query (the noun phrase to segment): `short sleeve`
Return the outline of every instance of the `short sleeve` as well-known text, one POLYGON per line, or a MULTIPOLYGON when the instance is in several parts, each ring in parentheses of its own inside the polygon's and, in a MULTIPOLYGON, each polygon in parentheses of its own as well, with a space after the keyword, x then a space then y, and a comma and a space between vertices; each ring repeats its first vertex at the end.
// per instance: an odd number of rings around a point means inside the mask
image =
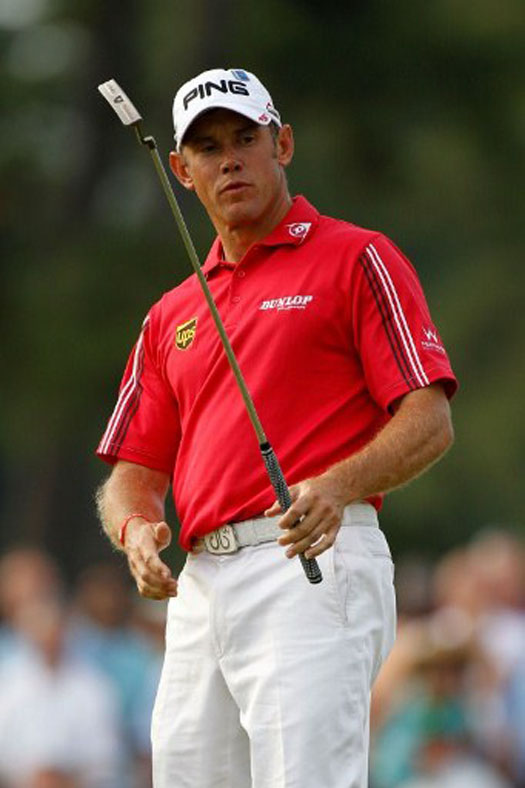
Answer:
POLYGON ((457 382, 438 331, 432 320, 420 282, 412 265, 390 240, 378 234, 364 249, 358 258, 352 292, 352 323, 355 346, 360 357, 368 388, 373 398, 385 410, 389 410, 396 399, 411 391, 438 382, 442 383, 448 398, 453 395, 457 387, 457 382))
POLYGON ((140 335, 130 355, 120 386, 118 399, 96 452, 98 457, 111 464, 122 458, 172 475, 180 438, 180 424, 177 404, 158 362, 154 330, 153 309, 144 321, 140 335))

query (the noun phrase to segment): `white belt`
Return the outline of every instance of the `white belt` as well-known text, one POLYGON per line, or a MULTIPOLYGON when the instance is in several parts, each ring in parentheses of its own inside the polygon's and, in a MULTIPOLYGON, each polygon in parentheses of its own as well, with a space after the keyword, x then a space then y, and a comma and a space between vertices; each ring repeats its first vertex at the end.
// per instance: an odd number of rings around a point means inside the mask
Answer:
MULTIPOLYGON (((283 534, 283 530, 277 525, 281 515, 272 518, 262 517, 231 524, 226 524, 205 535, 195 543, 192 552, 197 553, 204 551, 218 555, 233 553, 246 546, 254 546, 273 541, 283 534)), ((353 503, 344 508, 341 526, 373 526, 378 527, 377 511, 370 503, 353 503)))

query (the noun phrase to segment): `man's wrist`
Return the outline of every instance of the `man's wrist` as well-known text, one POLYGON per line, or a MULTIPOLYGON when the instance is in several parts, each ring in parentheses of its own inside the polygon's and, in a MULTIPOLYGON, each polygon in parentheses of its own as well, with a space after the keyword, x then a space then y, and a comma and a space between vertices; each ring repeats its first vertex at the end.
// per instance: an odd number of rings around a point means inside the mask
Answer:
POLYGON ((131 521, 135 519, 140 519, 147 523, 153 522, 145 515, 138 512, 127 515, 120 525, 118 529, 118 541, 124 550, 126 546, 126 537, 128 526, 131 521))
POLYGON ((359 497, 352 488, 350 479, 351 475, 348 466, 348 460, 344 460, 331 467, 318 477, 321 488, 325 488, 328 493, 343 507, 359 499, 359 497))

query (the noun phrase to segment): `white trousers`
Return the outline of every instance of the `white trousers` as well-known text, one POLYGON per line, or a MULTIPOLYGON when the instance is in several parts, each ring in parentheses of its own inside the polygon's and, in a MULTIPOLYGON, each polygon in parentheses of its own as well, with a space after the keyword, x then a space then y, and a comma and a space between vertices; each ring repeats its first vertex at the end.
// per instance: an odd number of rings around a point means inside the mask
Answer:
POLYGON ((233 555, 190 554, 180 576, 178 596, 169 603, 165 659, 153 713, 152 726, 154 788, 365 788, 368 784, 369 703, 371 685, 395 638, 395 609, 393 566, 387 541, 378 526, 374 509, 366 503, 346 507, 345 520, 354 524, 340 529, 335 546, 318 557, 324 580, 318 585, 308 584, 298 559, 286 559, 283 548, 275 543, 243 548, 233 555))

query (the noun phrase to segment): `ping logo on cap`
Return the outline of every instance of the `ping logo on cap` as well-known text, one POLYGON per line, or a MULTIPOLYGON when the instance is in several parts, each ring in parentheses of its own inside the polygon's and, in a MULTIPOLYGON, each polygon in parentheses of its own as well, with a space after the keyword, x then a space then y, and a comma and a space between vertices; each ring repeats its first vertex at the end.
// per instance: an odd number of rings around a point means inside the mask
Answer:
POLYGON ((193 342, 196 334, 197 317, 193 317, 193 318, 176 327, 175 344, 179 350, 187 350, 193 342))
POLYGON ((182 101, 184 109, 187 110, 191 101, 198 98, 204 99, 211 96, 213 91, 224 94, 229 93, 236 95, 250 96, 250 92, 244 83, 247 80, 231 80, 221 79, 219 82, 207 81, 200 83, 194 87, 183 97, 182 101))

